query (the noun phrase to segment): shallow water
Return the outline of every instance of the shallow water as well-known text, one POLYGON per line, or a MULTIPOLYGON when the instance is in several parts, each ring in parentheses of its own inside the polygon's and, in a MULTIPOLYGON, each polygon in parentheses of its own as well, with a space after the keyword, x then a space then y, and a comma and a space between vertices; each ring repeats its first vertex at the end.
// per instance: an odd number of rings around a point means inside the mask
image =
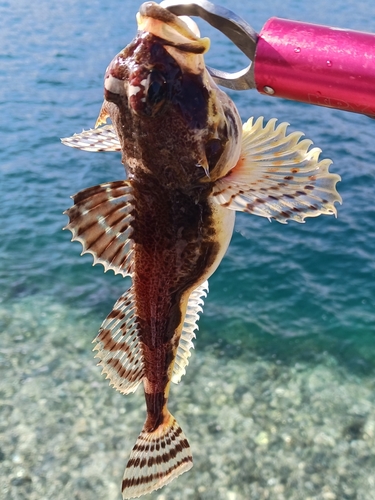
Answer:
MULTIPOLYGON (((251 116, 276 117, 291 124, 291 130, 303 130, 333 163, 331 170, 343 176, 338 188, 343 200, 337 216, 308 219, 305 225, 290 223, 286 226, 244 214, 237 216, 236 230, 228 253, 212 279, 190 368, 180 384, 172 388, 171 408, 191 442, 196 467, 150 498, 162 500, 182 499, 359 499, 375 499, 374 451, 375 427, 374 377, 375 367, 375 232, 373 222, 375 214, 374 122, 367 117, 264 97, 252 92, 231 93, 244 120, 251 116)), ((58 139, 93 126, 102 101, 102 78, 109 60, 134 36, 138 2, 65 1, 64 3, 0 2, 0 103, 3 121, 0 149, 0 181, 2 216, 0 231, 0 499, 120 499, 119 486, 128 454, 143 424, 144 408, 142 393, 124 397, 109 388, 93 358, 91 342, 102 321, 129 282, 91 266, 91 256, 79 257, 80 244, 70 242, 70 234, 61 231, 67 220, 61 213, 70 205, 69 195, 91 185, 124 177, 119 154, 90 154, 63 147, 58 139)), ((242 16, 259 31, 269 17, 276 16, 375 32, 372 2, 265 2, 258 4, 220 2, 242 16)), ((245 60, 221 37, 202 24, 203 33, 212 37, 212 50, 208 57, 209 64, 231 70, 240 69, 245 60)))

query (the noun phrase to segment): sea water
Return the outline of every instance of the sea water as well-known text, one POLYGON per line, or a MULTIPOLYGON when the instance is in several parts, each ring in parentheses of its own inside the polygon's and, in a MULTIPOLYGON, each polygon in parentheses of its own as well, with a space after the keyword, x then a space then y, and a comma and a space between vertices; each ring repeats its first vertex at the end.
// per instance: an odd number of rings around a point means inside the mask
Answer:
MULTIPOLYGON (((294 500, 375 499, 375 411, 374 388, 375 360, 375 164, 375 122, 368 117, 261 96, 254 91, 230 93, 244 121, 251 116, 290 122, 290 130, 301 130, 323 150, 322 157, 334 160, 330 170, 342 176, 338 189, 343 199, 336 218, 326 216, 286 225, 239 213, 231 245, 218 271, 212 277, 190 365, 180 384, 172 387, 170 407, 191 443, 195 467, 167 487, 148 496, 153 500, 240 500, 249 499, 294 500)), ((122 472, 145 417, 142 390, 125 398, 108 386, 93 358, 91 342, 106 315, 130 282, 92 265, 91 256, 80 257, 80 243, 70 243, 70 233, 61 231, 68 219, 61 213, 72 204, 69 196, 88 186, 125 177, 119 153, 87 153, 63 147, 59 139, 93 126, 101 105, 104 70, 114 55, 132 39, 136 30, 135 15, 140 4, 135 1, 68 0, 61 2, 0 1, 0 107, 2 119, 0 150, 1 223, 0 228, 0 494, 1 500, 41 500, 119 500, 122 472)), ((374 9, 372 1, 270 1, 259 3, 221 0, 221 4, 246 19, 258 32, 271 15, 375 33, 374 9)), ((240 70, 247 61, 225 38, 201 22, 202 33, 211 37, 212 47, 206 59, 210 65, 231 71, 240 70)))

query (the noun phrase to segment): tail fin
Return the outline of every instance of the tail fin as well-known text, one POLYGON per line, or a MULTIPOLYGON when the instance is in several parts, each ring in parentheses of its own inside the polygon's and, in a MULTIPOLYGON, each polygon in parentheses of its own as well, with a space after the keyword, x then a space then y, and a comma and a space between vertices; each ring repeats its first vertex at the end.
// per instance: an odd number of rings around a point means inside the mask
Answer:
POLYGON ((129 461, 125 470, 122 485, 122 491, 123 499, 135 498, 158 489, 172 481, 176 477, 189 470, 193 466, 191 452, 189 444, 180 427, 172 415, 168 411, 163 422, 154 432, 147 432, 144 427, 131 453, 129 461))

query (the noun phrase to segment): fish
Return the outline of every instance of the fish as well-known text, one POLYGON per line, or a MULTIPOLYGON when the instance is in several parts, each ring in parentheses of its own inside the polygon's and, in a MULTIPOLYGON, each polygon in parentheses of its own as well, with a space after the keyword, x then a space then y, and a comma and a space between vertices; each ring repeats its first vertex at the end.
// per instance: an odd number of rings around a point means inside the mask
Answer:
POLYGON ((88 151, 120 151, 127 176, 123 180, 111 181, 85 189, 72 196, 74 204, 64 213, 70 218, 66 228, 72 232, 72 241, 80 241, 84 253, 92 254, 94 263, 125 277, 130 276, 132 284, 120 297, 101 326, 94 347, 102 372, 114 388, 124 394, 133 393, 142 383, 146 407, 146 421, 132 450, 123 476, 122 493, 124 499, 135 498, 160 488, 191 468, 193 461, 190 445, 182 429, 167 408, 171 383, 179 383, 187 368, 204 300, 208 292, 208 280, 224 257, 232 236, 236 211, 245 212, 283 223, 294 221, 302 223, 309 217, 337 214, 335 203, 342 202, 335 185, 341 178, 328 170, 332 160, 319 158, 321 151, 299 132, 287 133, 288 123, 278 123, 275 118, 265 122, 263 117, 251 118, 243 125, 235 104, 215 83, 206 68, 204 58, 210 46, 210 39, 201 36, 197 26, 191 18, 175 15, 153 1, 142 4, 137 15, 138 30, 136 36, 109 64, 104 76, 104 100, 95 127, 61 140, 65 145, 88 151))

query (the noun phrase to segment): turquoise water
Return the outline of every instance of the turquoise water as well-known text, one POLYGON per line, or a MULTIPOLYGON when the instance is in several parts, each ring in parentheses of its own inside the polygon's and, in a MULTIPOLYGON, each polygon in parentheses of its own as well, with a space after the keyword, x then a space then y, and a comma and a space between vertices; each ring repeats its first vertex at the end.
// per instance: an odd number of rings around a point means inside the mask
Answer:
MULTIPOLYGON (((291 130, 302 130, 334 163, 330 169, 343 177, 338 186, 344 204, 338 208, 338 218, 324 216, 299 224, 282 225, 239 213, 230 249, 211 281, 190 371, 177 388, 172 388, 172 404, 191 441, 197 467, 151 498, 222 499, 374 499, 375 373, 375 210, 374 121, 367 117, 264 97, 253 91, 231 94, 244 120, 251 116, 276 117, 291 124, 291 130)), ((62 212, 71 205, 69 196, 83 188, 125 176, 119 154, 90 154, 61 146, 60 138, 93 126, 102 102, 102 77, 109 61, 134 36, 137 1, 26 2, 0 2, 0 104, 3 121, 0 148, 0 184, 2 215, 0 235, 0 499, 79 499, 94 498, 119 499, 118 489, 127 457, 144 420, 142 394, 125 398, 110 389, 95 366, 90 346, 98 327, 128 283, 121 278, 91 266, 91 256, 80 257, 81 247, 60 229, 68 222, 62 212)), ((269 17, 276 16, 375 32, 373 2, 297 1, 249 3, 221 0, 221 4, 243 16, 258 32, 269 17)), ((202 24, 202 32, 212 37, 209 64, 230 70, 241 69, 244 59, 226 40, 202 24)))

